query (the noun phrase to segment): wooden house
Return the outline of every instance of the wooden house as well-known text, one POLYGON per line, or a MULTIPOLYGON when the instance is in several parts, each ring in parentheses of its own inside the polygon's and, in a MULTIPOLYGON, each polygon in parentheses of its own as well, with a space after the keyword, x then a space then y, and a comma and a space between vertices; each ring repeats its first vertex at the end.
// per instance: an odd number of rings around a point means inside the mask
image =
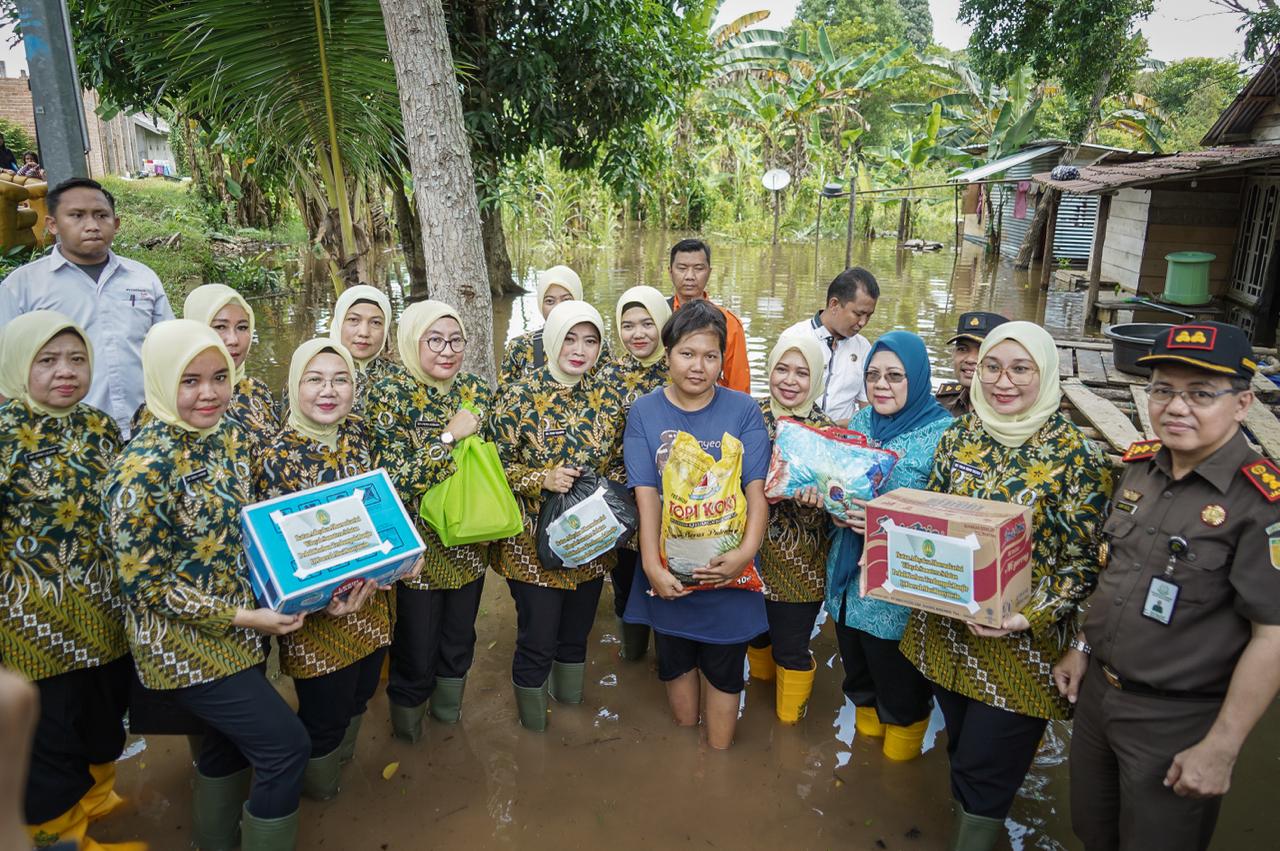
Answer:
MULTIPOLYGON (((1067 141, 1047 139, 1029 143, 1015 153, 949 178, 963 193, 963 240, 985 246, 988 241, 988 215, 996 218, 995 231, 1000 233, 1000 253, 1007 257, 1016 257, 1042 196, 1041 187, 1032 180, 1034 174, 1051 170, 1060 160, 1067 141)), ((1055 262, 1063 260, 1083 266, 1089 255, 1098 209, 1098 197, 1089 195, 1071 194, 1063 197, 1059 207, 1052 252, 1055 262)), ((1072 162, 1081 166, 1132 153, 1121 149, 1093 144, 1083 144, 1072 162)), ((968 152, 975 154, 985 151, 985 146, 973 146, 968 152)))
POLYGON ((1101 163, 1081 168, 1078 178, 1054 182, 1046 172, 1035 175, 1036 182, 1074 194, 1099 198, 1099 223, 1090 256, 1090 302, 1105 282, 1133 295, 1158 298, 1163 289, 1167 267, 1166 254, 1177 251, 1205 251, 1216 255, 1209 272, 1213 311, 1224 319, 1245 329, 1259 346, 1273 346, 1280 321, 1280 251, 1275 251, 1280 235, 1280 107, 1276 79, 1280 72, 1280 59, 1273 59, 1248 83, 1203 139, 1207 149, 1153 157, 1142 162, 1101 163))

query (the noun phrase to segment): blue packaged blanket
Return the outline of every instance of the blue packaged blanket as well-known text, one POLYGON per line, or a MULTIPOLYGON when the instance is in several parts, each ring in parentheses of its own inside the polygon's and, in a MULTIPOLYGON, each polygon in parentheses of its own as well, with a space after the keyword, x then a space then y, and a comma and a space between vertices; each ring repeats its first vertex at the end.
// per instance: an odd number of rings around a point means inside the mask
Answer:
POLYGON ((897 455, 891 451, 867 446, 865 436, 855 432, 837 428, 818 429, 784 417, 778 423, 766 485, 766 497, 772 502, 793 498, 798 491, 808 487, 816 487, 829 513, 844 517, 852 499, 869 500, 877 495, 879 486, 888 476, 897 460, 897 455))

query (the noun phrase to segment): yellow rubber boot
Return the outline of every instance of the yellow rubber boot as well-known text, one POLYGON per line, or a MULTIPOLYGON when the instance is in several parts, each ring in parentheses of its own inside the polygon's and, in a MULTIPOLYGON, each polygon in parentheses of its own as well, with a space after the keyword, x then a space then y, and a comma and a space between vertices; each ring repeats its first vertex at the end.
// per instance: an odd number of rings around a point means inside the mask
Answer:
POLYGON ((39 825, 28 825, 27 830, 35 848, 45 848, 61 842, 73 842, 80 851, 147 851, 148 845, 144 842, 133 842, 106 844, 101 844, 86 836, 89 820, 88 816, 82 806, 78 803, 56 818, 39 825))
POLYGON ((809 699, 812 691, 816 670, 816 662, 807 672, 777 667, 776 702, 776 714, 783 723, 794 724, 805 716, 809 699))
POLYGON ((855 729, 858 735, 873 738, 880 738, 885 736, 886 725, 879 720, 877 709, 872 707, 856 707, 855 716, 855 729))
POLYGON ((910 761, 921 755, 923 739, 928 726, 928 718, 907 726, 885 725, 885 737, 883 752, 886 758, 896 761, 910 761))
POLYGON ((93 786, 79 802, 91 822, 109 814, 125 803, 125 800, 114 791, 116 776, 116 765, 114 762, 89 766, 89 770, 95 781, 93 786))
POLYGON ((772 656, 771 646, 760 648, 748 646, 747 653, 749 665, 750 677, 763 681, 771 681, 775 679, 777 668, 772 656))

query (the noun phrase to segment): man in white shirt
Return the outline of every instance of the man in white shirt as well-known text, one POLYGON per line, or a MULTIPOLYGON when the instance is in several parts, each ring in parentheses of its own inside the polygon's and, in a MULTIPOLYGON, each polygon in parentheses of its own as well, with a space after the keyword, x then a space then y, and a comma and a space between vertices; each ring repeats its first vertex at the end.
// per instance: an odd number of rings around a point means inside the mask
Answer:
POLYGON ((80 177, 61 182, 47 196, 46 226, 59 242, 50 253, 13 271, 0 285, 11 298, 9 309, 15 316, 39 309, 60 311, 85 329, 94 350, 93 380, 85 402, 114 418, 127 439, 132 417, 145 398, 140 349, 145 335, 154 324, 174 317, 157 274, 142 263, 115 255, 110 248, 120 223, 112 196, 98 182, 80 177))
POLYGON ((874 313, 880 293, 878 284, 872 273, 861 267, 851 267, 836 276, 828 286, 826 307, 810 318, 794 324, 787 332, 810 332, 823 346, 826 363, 826 389, 817 402, 824 412, 843 427, 855 412, 867 402, 864 378, 865 359, 872 344, 860 333, 874 313))

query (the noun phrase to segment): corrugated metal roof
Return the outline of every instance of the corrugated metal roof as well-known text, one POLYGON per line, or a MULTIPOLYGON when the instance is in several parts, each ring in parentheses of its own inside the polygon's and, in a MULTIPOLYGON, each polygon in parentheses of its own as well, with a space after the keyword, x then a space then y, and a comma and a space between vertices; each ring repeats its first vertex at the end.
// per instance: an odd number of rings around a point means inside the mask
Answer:
POLYGON ((1280 144, 1225 146, 1155 157, 1144 161, 1087 166, 1079 169, 1080 174, 1077 179, 1066 181, 1051 180, 1049 173, 1035 174, 1034 179, 1038 182, 1066 192, 1082 194, 1095 194, 1113 192, 1122 188, 1243 171, 1280 160, 1280 144))
POLYGON ((979 167, 952 177, 948 182, 973 182, 987 177, 991 175, 1001 173, 1013 167, 1036 158, 1045 154, 1051 153, 1061 148, 1062 144, 1056 144, 1023 150, 1017 153, 985 164, 979 167))
POLYGON ((1234 100, 1220 115, 1201 141, 1202 145, 1215 145, 1234 140, 1247 139, 1257 119, 1274 101, 1280 88, 1280 55, 1273 55, 1248 82, 1234 100))

